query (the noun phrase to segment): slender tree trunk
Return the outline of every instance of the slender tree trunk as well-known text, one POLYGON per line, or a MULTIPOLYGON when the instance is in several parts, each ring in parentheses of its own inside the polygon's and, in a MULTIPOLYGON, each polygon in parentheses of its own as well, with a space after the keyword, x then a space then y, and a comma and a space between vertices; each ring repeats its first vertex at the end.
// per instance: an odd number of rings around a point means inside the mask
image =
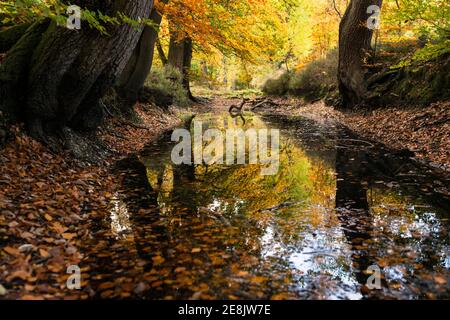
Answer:
POLYGON ((159 56, 160 59, 164 67, 165 66, 168 64, 168 60, 165 53, 163 48, 159 36, 156 41, 156 45, 159 56))
MULTIPOLYGON (((103 119, 103 110, 99 103, 108 88, 112 86, 126 65, 141 35, 143 28, 136 28, 129 25, 113 26, 108 29, 109 36, 105 36, 83 24, 82 29, 76 31, 56 26, 53 22, 42 35, 30 29, 8 53, 6 60, 2 65, 0 71, 2 86, 0 107, 4 107, 3 100, 16 101, 15 105, 7 104, 17 114, 24 114, 32 136, 45 141, 47 135, 69 126, 76 129, 96 129, 103 119), (20 66, 28 66, 21 74, 22 81, 11 81, 6 74, 20 61, 20 66), (20 90, 24 103, 24 110, 19 109, 22 105, 15 92, 20 90), (9 93, 2 89, 4 81, 12 88, 9 93)), ((74 1, 77 5, 93 10, 98 10, 113 17, 118 11, 133 19, 149 16, 153 1, 143 0, 118 0, 92 4, 92 1, 74 1)), ((31 28, 42 28, 41 23, 31 28)))
POLYGON ((343 108, 351 108, 364 102, 367 93, 366 76, 367 71, 365 65, 368 56, 371 50, 371 42, 374 31, 368 28, 367 22, 371 14, 367 12, 370 5, 378 5, 381 9, 382 0, 351 0, 351 1, 340 23, 339 38, 339 58, 338 75, 339 87, 343 100, 343 108))
POLYGON ((171 35, 169 50, 168 60, 169 64, 181 72, 183 78, 182 83, 184 87, 188 92, 190 99, 194 99, 190 89, 190 72, 192 60, 193 50, 193 46, 192 41, 188 36, 181 40, 180 41, 177 34, 173 32, 171 35))
POLYGON ((154 51, 158 38, 158 28, 163 18, 156 8, 153 8, 150 15, 150 19, 154 24, 154 26, 145 26, 138 44, 135 49, 123 72, 122 73, 116 88, 122 101, 121 105, 123 110, 121 110, 126 112, 132 108, 137 101, 139 96, 139 93, 143 88, 148 75, 151 69, 154 56, 154 51))

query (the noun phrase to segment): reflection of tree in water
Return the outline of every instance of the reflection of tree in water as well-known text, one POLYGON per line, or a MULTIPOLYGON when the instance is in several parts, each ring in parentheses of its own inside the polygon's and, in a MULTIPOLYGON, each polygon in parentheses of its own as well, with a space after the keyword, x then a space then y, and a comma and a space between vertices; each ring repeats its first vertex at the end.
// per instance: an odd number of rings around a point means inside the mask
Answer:
MULTIPOLYGON (((333 137, 333 131, 323 131, 310 121, 300 118, 296 118, 269 117, 270 121, 284 127, 288 133, 295 132, 295 137, 311 159, 319 155, 327 162, 331 155, 329 142, 335 140, 341 145, 337 150, 335 167, 337 176, 336 207, 342 230, 353 252, 352 257, 355 277, 360 284, 365 285, 368 277, 364 272, 370 265, 377 264, 385 270, 387 276, 391 278, 389 283, 390 287, 383 287, 384 294, 393 297, 428 297, 417 294, 427 287, 445 297, 449 297, 448 290, 426 280, 435 277, 443 284, 442 275, 449 280, 449 242, 447 237, 449 204, 448 189, 443 187, 449 179, 447 175, 410 160, 406 152, 395 152, 375 143, 368 143, 344 129, 339 129, 333 137), (399 204, 388 210, 385 205, 391 203, 394 198, 399 204), (389 196, 377 197, 377 190, 383 190, 389 196), (401 206, 408 208, 402 211, 401 206)), ((370 297, 376 297, 380 292, 371 292, 370 297)))
MULTIPOLYGON (((154 154, 146 160, 147 176, 154 192, 158 193, 157 200, 161 213, 168 204, 162 203, 161 199, 169 201, 172 208, 171 215, 185 209, 181 222, 184 226, 167 224, 165 232, 170 234, 169 241, 179 241, 192 242, 192 236, 197 228, 207 233, 212 229, 213 233, 209 238, 216 238, 214 248, 217 253, 232 251, 236 259, 260 264, 261 274, 265 274, 268 279, 272 276, 273 266, 261 266, 267 262, 261 260, 265 244, 261 242, 264 232, 279 209, 294 207, 306 207, 314 201, 319 205, 329 206, 329 190, 333 190, 334 182, 331 171, 323 167, 321 162, 310 163, 307 157, 289 141, 285 141, 282 146, 280 172, 275 176, 265 177, 261 175, 261 169, 259 165, 245 166, 222 166, 172 167, 164 157, 160 158, 154 154), (167 176, 171 177, 167 185, 175 186, 169 193, 170 197, 161 197, 161 191, 167 176)), ((299 218, 294 211, 287 210, 274 226, 275 237, 283 237, 279 240, 289 245, 297 237, 301 226, 297 223, 289 223, 299 218)), ((288 277, 289 273, 289 266, 280 266, 288 277)), ((253 272, 257 272, 254 265, 244 265, 242 271, 252 266, 253 272)), ((316 217, 311 214, 311 221, 320 221, 316 217)), ((230 278, 233 274, 227 274, 223 279, 230 278)), ((229 264, 227 268, 232 268, 234 264, 229 264)), ((213 274, 218 272, 210 269, 213 274)), ((198 278, 203 278, 199 273, 198 278)), ((169 213, 167 220, 171 218, 169 213)))
MULTIPOLYGON (((396 231, 392 228, 399 220, 400 214, 397 209, 386 216, 386 210, 381 207, 393 197, 406 204, 411 203, 403 196, 392 196, 393 191, 388 188, 387 195, 379 196, 376 180, 392 181, 401 180, 397 173, 411 170, 403 158, 397 166, 384 150, 377 151, 349 143, 345 136, 341 142, 345 148, 314 150, 314 144, 306 152, 298 144, 306 140, 296 137, 283 141, 279 174, 272 177, 261 177, 259 166, 173 166, 170 161, 171 144, 160 142, 138 161, 124 166, 127 170, 124 180, 125 199, 133 228, 133 244, 119 258, 115 253, 104 260, 100 269, 105 277, 114 277, 116 268, 133 269, 137 281, 143 281, 149 285, 141 294, 150 298, 163 298, 169 296, 183 298, 212 296, 226 299, 230 294, 243 298, 268 297, 278 293, 288 293, 283 297, 294 297, 299 287, 301 297, 332 296, 340 287, 353 292, 355 280, 364 286, 368 276, 363 272, 371 265, 379 263, 392 273, 400 262, 392 260, 406 248, 411 247, 418 253, 417 259, 408 258, 401 261, 404 265, 424 264, 425 276, 440 263, 429 249, 445 251, 445 241, 439 233, 449 229, 435 221, 436 229, 417 241, 407 238, 403 230, 396 231), (295 267, 305 273, 300 276, 293 275, 295 267), (330 161, 335 158, 336 178, 330 161), (372 190, 372 201, 368 201, 368 190, 372 190), (381 223, 387 221, 391 224, 380 227, 381 223), (387 160, 391 165, 386 169, 387 160)), ((408 184, 405 192, 414 193, 424 186, 419 183, 415 188, 408 184)), ((416 223, 413 217, 403 223, 410 230, 416 223)), ((411 281, 412 273, 403 275, 403 282, 411 281)), ((421 223, 431 228, 430 224, 422 218, 421 223)), ((421 274, 413 266, 414 275, 421 274)), ((392 288, 383 288, 388 294, 392 288)), ((412 217, 408 210, 404 216, 412 217)), ((411 291, 409 296, 418 296, 411 291)))
MULTIPOLYGON (((365 163, 367 163, 365 152, 360 150, 355 151, 348 148, 338 148, 336 159, 337 187, 336 192, 336 207, 343 231, 354 251, 358 251, 356 247, 361 246, 364 241, 371 238, 372 221, 369 211, 369 207, 367 195, 368 180, 368 172, 365 163)), ((375 262, 366 254, 359 254, 355 253, 352 255, 357 281, 361 284, 365 285, 369 276, 363 273, 375 262)))
MULTIPOLYGON (((433 215, 437 220, 424 222, 423 217, 427 213, 416 210, 402 210, 401 206, 406 207, 411 206, 411 198, 405 198, 402 193, 410 194, 414 197, 421 195, 426 187, 436 176, 429 177, 414 173, 418 165, 413 163, 406 157, 398 154, 394 154, 384 149, 376 149, 359 146, 352 146, 344 133, 344 146, 338 149, 336 162, 337 178, 336 206, 344 232, 354 252, 352 256, 357 280, 361 285, 365 285, 369 276, 365 271, 369 266, 374 265, 384 268, 387 275, 393 276, 392 272, 396 272, 396 279, 403 284, 409 283, 410 287, 403 287, 397 282, 389 284, 394 287, 400 287, 413 296, 420 297, 419 291, 413 287, 423 285, 423 281, 417 276, 423 268, 433 273, 439 264, 439 250, 445 256, 445 243, 449 241, 439 233, 449 229, 438 224, 439 218, 433 215), (421 234, 417 240, 408 236, 409 230, 416 228, 417 220, 422 222, 421 230, 434 229, 429 235, 421 234), (385 197, 374 199, 373 192, 377 193, 377 181, 391 186, 385 189, 385 197), (386 214, 385 204, 399 202, 386 214), (392 232, 399 224, 403 226, 395 232, 392 232), (390 190, 393 186, 398 186, 400 190, 390 190), (409 256, 402 257, 407 249, 409 256), (430 222, 435 224, 434 228, 430 226, 430 222), (402 224, 405 218, 408 222, 402 224), (404 270, 400 274, 397 270, 404 270), (382 247, 376 243, 382 243, 382 247)), ((436 194, 425 194, 422 199, 416 199, 413 203, 435 203, 436 194)), ((444 197, 440 197, 441 201, 439 207, 445 208, 448 204, 444 197)), ((388 282, 383 281, 385 293, 390 290, 388 282)), ((441 269, 444 274, 449 272, 441 269)), ((438 181, 433 181, 439 185, 438 181)))

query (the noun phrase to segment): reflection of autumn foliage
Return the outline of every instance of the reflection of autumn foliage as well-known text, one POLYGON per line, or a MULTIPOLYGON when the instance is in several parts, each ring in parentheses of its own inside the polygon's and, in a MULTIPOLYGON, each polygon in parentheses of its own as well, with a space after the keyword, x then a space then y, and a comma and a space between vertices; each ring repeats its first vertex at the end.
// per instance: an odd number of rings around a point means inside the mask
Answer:
MULTIPOLYGON (((200 181, 213 181, 213 185, 199 185, 200 189, 208 194, 217 194, 221 191, 220 196, 226 199, 232 199, 236 202, 241 202, 242 211, 253 213, 279 205, 286 202, 309 204, 315 203, 319 206, 330 208, 334 205, 329 197, 335 187, 334 177, 331 169, 324 170, 325 165, 322 161, 311 162, 304 152, 289 141, 282 139, 280 158, 280 169, 276 176, 261 176, 261 165, 232 166, 228 167, 216 165, 208 167, 199 167, 196 171, 200 181), (319 194, 315 190, 320 190, 319 194)), ((255 127, 263 127, 262 121, 255 117, 248 122, 255 127)), ((217 126, 223 125, 224 121, 215 119, 210 125, 217 126)))
MULTIPOLYGON (((110 239, 116 239, 125 227, 130 227, 124 204, 117 199, 117 191, 120 187, 120 179, 112 170, 113 164, 129 153, 140 149, 148 143, 149 137, 155 137, 165 129, 158 120, 159 111, 145 111, 140 106, 137 110, 146 124, 154 129, 147 132, 138 129, 128 128, 111 120, 106 124, 114 135, 104 132, 101 137, 103 143, 118 151, 114 154, 109 154, 108 158, 94 165, 89 166, 67 153, 56 154, 48 148, 28 137, 21 128, 15 127, 10 130, 12 138, 0 152, 0 245, 0 284, 7 290, 6 299, 88 299, 92 292, 67 290, 65 285, 67 279, 66 268, 71 265, 84 265, 82 288, 92 288, 87 283, 89 278, 86 272, 100 260, 112 257, 110 239), (95 232, 100 223, 102 227, 101 236, 95 232), (91 256, 96 262, 91 264, 84 259, 91 256), (117 137, 128 137, 124 140, 117 137)), ((105 291, 104 298, 112 295, 111 287, 116 285, 106 281, 99 291, 105 291)), ((121 286, 121 297, 126 298, 134 290, 134 286, 121 286)), ((166 125, 177 123, 178 119, 172 116, 162 115, 167 120, 166 125)), ((127 249, 132 259, 135 259, 136 250, 131 247, 127 249)), ((116 279, 119 286, 122 279, 116 279)), ((143 271, 136 267, 137 272, 143 271)))

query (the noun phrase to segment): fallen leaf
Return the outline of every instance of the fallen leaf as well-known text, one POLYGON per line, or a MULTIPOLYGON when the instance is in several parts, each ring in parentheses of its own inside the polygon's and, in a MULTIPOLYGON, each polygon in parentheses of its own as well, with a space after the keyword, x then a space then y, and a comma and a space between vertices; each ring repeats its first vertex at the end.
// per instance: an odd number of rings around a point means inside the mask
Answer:
POLYGON ((11 281, 16 279, 20 279, 25 281, 31 277, 31 275, 27 272, 23 270, 19 270, 12 273, 12 274, 7 277, 7 281, 11 281))
POLYGON ((69 240, 70 240, 76 237, 78 235, 74 233, 63 233, 62 235, 64 239, 69 240))
POLYGON ((64 227, 58 222, 54 222, 52 225, 53 227, 59 234, 63 234, 64 232, 68 230, 68 228, 64 227))
POLYGON ((186 268, 182 267, 179 267, 175 269, 175 273, 181 273, 186 271, 186 268))
POLYGON ((162 257, 160 256, 156 256, 152 258, 153 262, 155 265, 159 265, 163 263, 166 260, 162 257))
POLYGON ((40 248, 39 251, 40 255, 42 256, 40 257, 46 258, 50 256, 50 253, 44 249, 40 248))
POLYGON ((266 282, 268 279, 265 277, 259 276, 258 276, 251 278, 250 282, 251 281, 253 283, 260 284, 266 282))
POLYGON ((0 296, 5 296, 7 293, 7 291, 5 287, 4 286, 0 284, 0 296))
POLYGON ((4 251, 13 256, 20 256, 21 254, 20 250, 9 246, 6 247, 2 249, 4 250, 4 251))
POLYGON ((106 282, 101 284, 100 284, 98 288, 100 289, 98 290, 104 290, 113 288, 116 285, 112 282, 106 282))
POLYGON ((447 284, 447 280, 444 277, 440 276, 435 276, 434 279, 434 281, 440 285, 444 285, 447 284))
POLYGON ((38 296, 28 295, 23 295, 21 298, 21 300, 30 300, 34 301, 43 300, 43 298, 38 296))

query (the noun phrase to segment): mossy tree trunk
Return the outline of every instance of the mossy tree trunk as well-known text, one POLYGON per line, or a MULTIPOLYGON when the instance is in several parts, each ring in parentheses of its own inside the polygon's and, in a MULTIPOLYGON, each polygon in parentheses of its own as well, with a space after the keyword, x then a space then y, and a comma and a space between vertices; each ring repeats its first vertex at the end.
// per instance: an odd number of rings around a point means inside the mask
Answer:
POLYGON ((138 43, 131 57, 122 73, 116 86, 116 89, 122 102, 120 103, 122 111, 126 113, 133 107, 138 100, 139 94, 143 87, 151 69, 154 56, 155 45, 158 39, 158 29, 162 20, 162 16, 155 7, 151 11, 149 19, 153 22, 154 26, 145 26, 138 43))
POLYGON ((171 66, 180 71, 182 75, 182 82, 183 86, 187 91, 190 99, 194 100, 190 87, 190 72, 192 60, 193 52, 193 46, 192 39, 188 37, 180 38, 176 32, 172 31, 170 41, 169 47, 168 62, 171 66))
POLYGON ((0 31, 0 53, 4 53, 11 49, 17 42, 26 32, 31 25, 32 24, 27 23, 23 24, 22 24, 5 29, 0 31))
MULTIPOLYGON (((0 68, 0 79, 2 86, 0 108, 7 110, 11 113, 22 116, 28 125, 31 135, 46 142, 46 136, 60 132, 66 127, 81 130, 89 130, 96 129, 103 119, 103 111, 99 102, 107 90, 112 86, 127 64, 139 40, 143 28, 136 28, 129 25, 113 26, 108 29, 109 36, 105 36, 83 24, 81 30, 71 30, 48 23, 38 22, 28 29, 25 35, 8 51, 6 59, 0 68)), ((118 11, 133 19, 149 16, 152 6, 152 1, 142 0, 121 0, 100 2, 84 1, 74 1, 77 5, 93 10, 98 10, 107 15, 114 16, 118 11)))

